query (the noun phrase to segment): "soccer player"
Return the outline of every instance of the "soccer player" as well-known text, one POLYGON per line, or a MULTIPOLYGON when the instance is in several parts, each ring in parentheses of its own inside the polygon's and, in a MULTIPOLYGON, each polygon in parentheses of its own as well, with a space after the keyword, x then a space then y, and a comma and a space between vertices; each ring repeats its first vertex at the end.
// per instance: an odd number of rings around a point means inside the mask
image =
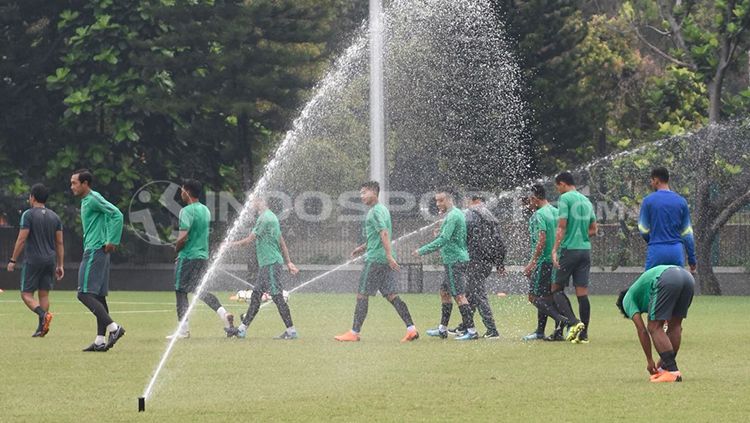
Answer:
MULTIPOLYGON (((182 201, 187 205, 179 212, 179 231, 175 249, 178 254, 175 270, 175 286, 177 317, 181 323, 189 306, 188 293, 196 293, 203 275, 207 269, 209 246, 210 210, 198 200, 203 189, 202 185, 198 180, 188 179, 182 182, 180 193, 182 201)), ((227 336, 231 336, 230 332, 233 327, 234 316, 224 308, 216 296, 203 289, 198 292, 198 298, 215 311, 223 323, 227 336)), ((167 337, 188 338, 190 334, 187 319, 175 334, 167 337)))
POLYGON ((84 250, 78 274, 78 298, 97 318, 97 335, 94 342, 82 351, 89 352, 105 352, 114 346, 117 341, 125 335, 125 329, 110 318, 106 297, 109 290, 110 254, 114 252, 121 239, 123 223, 123 215, 117 208, 106 200, 97 192, 92 190, 93 176, 89 170, 83 169, 77 171, 71 176, 70 187, 73 194, 81 199, 81 220, 83 228, 84 250), (105 332, 109 330, 109 335, 105 343, 105 332))
POLYGON ((687 201, 669 188, 669 171, 663 167, 658 167, 652 170, 650 177, 650 184, 654 191, 644 199, 640 209, 639 223, 638 227, 642 236, 648 244, 645 268, 647 270, 657 265, 668 264, 684 267, 684 250, 687 250, 688 262, 691 272, 695 272, 696 260, 692 226, 687 201))
POLYGON ((36 184, 32 186, 28 201, 31 207, 22 214, 19 232, 12 255, 7 266, 8 272, 14 272, 20 253, 24 252, 24 263, 21 270, 21 297, 28 308, 38 315, 38 326, 32 337, 44 337, 48 332, 53 315, 49 310, 49 293, 53 287, 54 279, 61 280, 64 275, 63 261, 64 257, 62 222, 55 212, 45 207, 49 192, 43 184, 36 184), (38 302, 34 299, 34 293, 38 290, 38 302))
POLYGON ((633 321, 644 353, 647 360, 647 370, 651 375, 650 382, 682 382, 682 375, 677 366, 676 357, 681 345, 682 321, 687 315, 694 293, 694 280, 691 274, 681 267, 673 265, 658 265, 644 272, 627 290, 620 293, 616 304, 625 317, 633 321), (652 357, 652 342, 660 357, 656 364, 652 357), (642 313, 648 313, 646 324, 643 320, 642 313), (665 334, 663 327, 667 322, 669 326, 665 334))
MULTIPOLYGON (((477 309, 487 330, 482 338, 495 339, 500 337, 486 293, 485 281, 492 271, 493 266, 497 266, 498 274, 504 273, 504 261, 506 249, 500 235, 499 221, 486 206, 484 197, 476 193, 466 200, 466 207, 465 214, 467 229, 467 246, 470 258, 467 271, 467 289, 466 294, 467 300, 472 310, 472 316, 477 309)), ((460 324, 454 331, 458 334, 463 334, 464 328, 460 324)))
POLYGON ((364 266, 361 276, 357 295, 352 330, 333 338, 339 341, 359 341, 361 329, 368 311, 369 297, 374 295, 379 291, 393 306, 406 326, 406 333, 400 342, 410 342, 419 338, 419 334, 413 322, 408 308, 398 295, 396 285, 396 272, 400 270, 391 246, 392 230, 392 224, 389 209, 378 201, 380 187, 377 181, 370 181, 363 184, 360 189, 360 200, 370 208, 365 219, 363 230, 366 242, 354 249, 351 255, 355 257, 365 253, 364 266))
POLYGON ((552 286, 553 298, 559 310, 564 311, 563 315, 570 315, 565 308, 569 301, 563 292, 572 277, 579 306, 580 321, 571 327, 566 340, 575 343, 588 343, 588 330, 590 319, 590 303, 588 297, 589 276, 591 263, 591 246, 590 239, 597 231, 597 225, 593 207, 588 198, 576 190, 573 174, 564 171, 555 177, 556 190, 561 194, 558 204, 558 224, 552 254, 553 264, 556 269, 556 278, 552 286))
POLYGON ((546 189, 540 184, 534 184, 531 189, 531 194, 524 203, 533 213, 529 220, 529 229, 532 255, 528 264, 524 269, 524 275, 530 280, 529 289, 529 300, 537 309, 538 324, 536 331, 521 338, 526 341, 545 339, 551 341, 563 341, 563 326, 574 327, 578 322, 567 301, 565 303, 565 311, 568 315, 563 315, 556 305, 551 292, 551 285, 555 272, 552 261, 552 251, 555 240, 555 235, 558 219, 558 210, 550 204, 546 197, 546 189), (552 317, 556 323, 556 329, 549 337, 543 338, 548 317, 552 317))
POLYGON ((437 191, 435 197, 437 207, 444 217, 441 226, 439 234, 436 239, 414 251, 411 256, 418 257, 440 250, 441 257, 445 268, 444 280, 440 288, 440 294, 442 306, 441 322, 438 328, 426 331, 428 336, 436 336, 444 339, 447 338, 447 326, 449 322, 453 306, 451 298, 455 299, 461 313, 463 324, 466 329, 466 333, 454 339, 463 341, 479 339, 474 324, 471 308, 466 297, 466 284, 465 280, 468 264, 470 259, 466 241, 467 237, 466 220, 463 212, 454 206, 455 196, 450 189, 445 188, 437 191))
POLYGON ((240 338, 245 338, 247 329, 259 311, 263 292, 269 292, 274 303, 275 303, 286 329, 283 333, 275 338, 281 340, 293 340, 298 338, 298 334, 293 324, 290 309, 283 295, 283 286, 281 282, 281 276, 284 265, 291 274, 297 274, 299 271, 290 258, 286 244, 282 236, 281 229, 277 216, 268 208, 266 200, 261 196, 256 196, 253 200, 253 207, 259 215, 249 236, 239 241, 230 242, 228 246, 237 246, 248 245, 255 242, 256 256, 258 263, 257 283, 251 294, 250 303, 247 311, 242 317, 242 324, 235 330, 230 330, 227 334, 235 334, 240 338))

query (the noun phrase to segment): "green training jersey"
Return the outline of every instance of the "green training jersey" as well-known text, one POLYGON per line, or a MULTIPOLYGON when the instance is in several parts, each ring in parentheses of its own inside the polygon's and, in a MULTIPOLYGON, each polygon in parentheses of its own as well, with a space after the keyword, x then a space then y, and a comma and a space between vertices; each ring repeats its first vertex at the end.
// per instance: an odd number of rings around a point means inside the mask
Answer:
MULTIPOLYGON (((378 203, 370 208, 366 216, 364 228, 366 243, 366 250, 365 261, 369 263, 387 263, 386 252, 380 237, 380 232, 387 229, 389 240, 392 240, 392 224, 389 210, 382 203, 378 203)), ((395 260, 395 251, 392 252, 395 260)))
POLYGON ((123 225, 123 215, 118 208, 106 200, 97 192, 92 190, 81 200, 81 218, 83 229, 84 247, 84 251, 97 250, 108 244, 119 245, 121 240, 123 225))
POLYGON ((186 243, 180 251, 178 257, 184 259, 208 259, 209 253, 209 233, 211 216, 208 207, 199 202, 195 202, 186 206, 180 211, 179 220, 179 231, 188 231, 188 237, 186 243))
POLYGON ((588 229, 591 223, 597 221, 592 204, 587 197, 575 190, 563 194, 560 198, 558 203, 559 219, 567 219, 567 225, 564 237, 560 246, 561 249, 581 250, 591 250, 591 245, 588 233, 588 229))
POLYGON ((458 262, 469 262, 469 255, 467 245, 467 230, 465 216, 463 212, 454 206, 445 216, 442 223, 440 232, 437 238, 431 242, 421 247, 418 251, 419 255, 425 255, 440 249, 440 253, 444 264, 452 264, 458 262))
POLYGON ((660 265, 652 268, 643 273, 628 289, 626 294, 623 299, 623 308, 628 317, 631 318, 637 314, 648 312, 650 301, 655 298, 658 280, 665 271, 673 267, 680 267, 672 265, 660 265))
POLYGON ((256 235, 256 255, 259 267, 263 267, 274 264, 283 264, 284 260, 281 251, 280 243, 281 235, 281 228, 277 216, 269 209, 267 209, 259 215, 254 227, 252 233, 256 235))
POLYGON ((531 248, 532 258, 540 238, 541 231, 545 233, 546 239, 544 248, 538 260, 538 263, 546 263, 552 261, 552 250, 554 246, 558 219, 558 209, 549 204, 535 211, 529 221, 529 228, 531 243, 531 248))

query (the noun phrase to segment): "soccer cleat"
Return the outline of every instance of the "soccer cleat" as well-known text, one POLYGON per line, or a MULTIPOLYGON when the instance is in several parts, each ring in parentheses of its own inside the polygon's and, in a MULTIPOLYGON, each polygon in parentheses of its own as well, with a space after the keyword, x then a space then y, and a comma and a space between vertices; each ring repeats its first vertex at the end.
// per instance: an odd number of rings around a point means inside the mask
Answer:
POLYGON ((236 334, 233 336, 237 336, 235 337, 242 339, 246 338, 247 330, 248 329, 244 329, 236 328, 236 334))
POLYGON ((31 336, 34 337, 41 337, 42 335, 42 333, 40 329, 39 329, 31 336))
POLYGON ((108 351, 106 344, 100 344, 92 343, 91 345, 81 351, 85 352, 104 352, 108 351))
POLYGON ((656 373, 650 376, 650 380, 653 380, 657 378, 667 370, 662 369, 664 368, 659 367, 658 369, 657 367, 656 373))
POLYGON ((675 382, 682 382, 682 376, 680 371, 665 371, 662 373, 656 375, 659 375, 655 378, 650 378, 650 382, 654 383, 675 382))
POLYGON ((475 340, 479 339, 479 337, 478 333, 474 332, 475 333, 466 332, 464 335, 456 337, 455 340, 458 341, 462 341, 475 340))
POLYGON ((535 332, 527 335, 523 337, 522 338, 523 341, 527 341, 540 340, 545 339, 544 334, 535 332))
POLYGON ((579 335, 585 330, 585 326, 582 322, 578 322, 570 328, 566 337, 565 340, 569 342, 579 338, 579 335))
POLYGON ((236 337, 239 331, 238 329, 232 326, 233 327, 224 328, 227 338, 236 337))
POLYGON ((44 315, 42 324, 40 337, 44 337, 49 331, 51 320, 52 322, 53 314, 49 312, 46 312, 44 315))
POLYGON ((466 331, 463 326, 464 325, 460 325, 452 329, 447 329, 447 332, 452 335, 456 336, 460 336, 464 334, 466 331))
POLYGON ((403 343, 414 341, 418 339, 419 338, 419 334, 417 330, 414 330, 410 331, 408 329, 405 335, 401 340, 400 342, 403 343))
POLYGON ((334 339, 341 342, 356 342, 360 341, 360 335, 352 331, 347 331, 346 333, 339 335, 335 336, 334 339))
POLYGON ((496 331, 488 331, 481 337, 484 339, 500 339, 501 337, 498 331, 494 330, 496 331))
POLYGON ((117 341, 125 335, 125 328, 120 325, 117 330, 114 331, 109 333, 108 341, 105 348, 109 349, 113 348, 117 341))
POLYGON ((430 329, 425 332, 428 336, 435 337, 439 337, 443 339, 447 338, 448 334, 448 330, 439 330, 439 328, 434 328, 436 329, 430 329))
POLYGON ((274 338, 274 339, 279 340, 293 340, 298 339, 298 335, 297 332, 290 333, 286 331, 285 331, 280 335, 274 338))
POLYGON ((544 341, 554 342, 558 342, 566 340, 565 339, 565 337, 559 332, 554 332, 554 333, 547 336, 548 337, 543 338, 544 341))
POLYGON ((586 338, 576 338, 571 341, 572 344, 589 344, 589 340, 586 338))
POLYGON ((164 338, 169 339, 171 339, 170 340, 174 338, 183 339, 190 338, 190 332, 188 331, 184 332, 177 332, 179 333, 169 335, 164 338))

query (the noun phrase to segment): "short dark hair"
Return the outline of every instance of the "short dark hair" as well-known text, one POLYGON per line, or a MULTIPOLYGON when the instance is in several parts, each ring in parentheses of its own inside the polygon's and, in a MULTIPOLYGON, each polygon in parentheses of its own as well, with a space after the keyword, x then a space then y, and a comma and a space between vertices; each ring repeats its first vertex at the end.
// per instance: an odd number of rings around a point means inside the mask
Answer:
POLYGON ((481 193, 477 192, 473 192, 470 197, 472 201, 477 201, 486 202, 486 200, 485 196, 481 193))
POLYGON ((450 187, 444 186, 436 189, 435 192, 436 194, 441 193, 448 194, 446 195, 450 196, 455 202, 457 195, 456 191, 452 188, 450 187))
POLYGON ((78 180, 81 184, 85 182, 87 182, 90 188, 92 186, 93 182, 93 175, 89 169, 87 169, 83 168, 83 169, 76 170, 73 174, 74 175, 78 175, 78 180))
POLYGON ((565 171, 561 173, 556 176, 555 181, 556 184, 563 183, 573 186, 575 185, 575 180, 573 176, 570 172, 565 171))
POLYGON ((32 185, 30 193, 31 197, 33 197, 36 202, 44 204, 47 200, 49 195, 49 191, 47 187, 40 183, 32 185))
POLYGON ((203 190, 202 184, 198 181, 194 179, 185 179, 182 183, 182 187, 191 197, 195 198, 199 198, 203 190))
POLYGON ((372 181, 368 181, 361 184, 360 189, 365 189, 373 191, 378 194, 379 194, 380 190, 380 186, 378 182, 374 181, 370 180, 372 181))
POLYGON ((532 195, 538 199, 543 200, 547 199, 546 198, 546 191, 543 185, 539 184, 533 184, 530 191, 532 195))
POLYGON ((669 182, 669 171, 664 167, 655 167, 651 172, 650 177, 658 179, 662 182, 667 183, 669 182))
POLYGON ((625 296, 628 290, 627 289, 620 292, 617 300, 616 301, 616 305, 625 318, 631 318, 629 317, 624 309, 623 302, 625 296))

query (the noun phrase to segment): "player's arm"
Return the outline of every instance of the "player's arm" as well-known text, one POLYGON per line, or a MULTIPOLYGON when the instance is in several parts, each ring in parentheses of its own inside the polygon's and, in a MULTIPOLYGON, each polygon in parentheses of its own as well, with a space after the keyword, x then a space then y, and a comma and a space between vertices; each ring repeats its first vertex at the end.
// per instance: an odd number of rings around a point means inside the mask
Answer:
POLYGON ((250 245, 252 243, 256 240, 257 236, 254 232, 251 232, 248 236, 240 240, 227 242, 227 245, 231 247, 242 246, 250 245))
POLYGON ((636 313, 632 317, 640 343, 647 360, 647 371, 651 374, 656 373, 656 365, 653 360, 651 338, 648 330, 644 322, 640 313, 636 313))
POLYGON ((289 252, 283 236, 281 236, 279 241, 282 254, 288 269, 292 274, 296 274, 300 271, 298 269, 291 260, 289 252))
POLYGON ((693 232, 689 210, 686 202, 683 202, 683 216, 681 224, 681 239, 687 253, 688 258, 688 262, 691 272, 694 272, 696 268, 696 263, 695 248, 693 232))
POLYGON ((175 249, 178 254, 185 246, 189 237, 189 231, 185 230, 180 230, 178 233, 178 237, 175 243, 175 249))
POLYGON ((597 220, 592 220, 588 228, 588 233, 589 237, 592 237, 596 235, 598 231, 598 225, 596 221, 597 220))
POLYGON ((121 211, 115 206, 113 204, 102 198, 96 198, 90 203, 91 207, 103 214, 105 218, 105 252, 110 253, 114 251, 116 246, 120 244, 121 240, 124 219, 121 211))
POLYGON ((555 238, 555 242, 552 251, 552 256, 553 262, 555 267, 559 267, 558 254, 559 247, 561 243, 564 238, 567 227, 567 218, 559 218, 555 238))
POLYGON ((363 254, 366 249, 366 244, 362 243, 364 244, 359 245, 354 249, 353 249, 351 253, 351 257, 356 257, 362 254, 363 254))
POLYGON ((449 240, 455 230, 456 224, 455 219, 445 219, 441 225, 439 234, 435 240, 421 247, 411 255, 420 256, 425 255, 435 251, 443 247, 449 240))
POLYGON ((541 256, 544 250, 546 243, 547 234, 545 230, 540 230, 538 234, 538 241, 530 261, 524 270, 524 275, 527 277, 531 277, 531 275, 538 262, 539 257, 541 256))
POLYGON ((64 276, 64 251, 63 232, 61 228, 55 232, 55 241, 56 263, 56 268, 55 272, 57 280, 61 280, 64 276))
POLYGON ((22 228, 19 232, 15 244, 14 249, 6 269, 10 272, 13 272, 15 268, 16 262, 24 248, 27 239, 30 231, 28 228, 22 228))
POLYGON ((398 264, 392 254, 392 246, 390 241, 390 237, 387 229, 382 229, 379 234, 381 242, 385 250, 386 258, 391 269, 398 271, 400 268, 398 264))
POLYGON ((649 214, 649 208, 648 203, 645 199, 641 206, 639 214, 638 228, 641 235, 643 239, 648 243, 650 239, 649 214))

